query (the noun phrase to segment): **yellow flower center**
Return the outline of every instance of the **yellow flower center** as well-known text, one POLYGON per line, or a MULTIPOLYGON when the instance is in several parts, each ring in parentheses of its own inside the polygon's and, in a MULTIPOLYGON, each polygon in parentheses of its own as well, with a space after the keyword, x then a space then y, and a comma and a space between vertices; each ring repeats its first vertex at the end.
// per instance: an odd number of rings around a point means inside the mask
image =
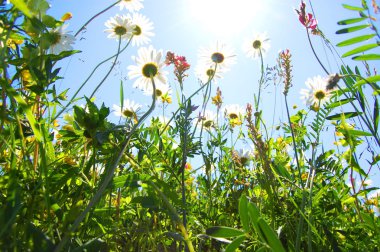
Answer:
POLYGON ((136 24, 133 32, 133 33, 136 37, 137 36, 141 35, 142 31, 140 27, 137 25, 136 24))
POLYGON ((60 33, 56 31, 55 31, 51 33, 51 39, 52 45, 56 45, 60 43, 61 39, 61 37, 62 37, 60 33))
POLYGON ((326 92, 323 90, 317 90, 314 94, 315 98, 319 100, 321 100, 325 98, 326 96, 326 92))
POLYGON ((148 63, 143 66, 142 71, 142 75, 147 78, 154 77, 157 75, 158 71, 158 67, 155 63, 151 62, 152 63, 148 63))
POLYGON ((122 111, 122 114, 126 117, 133 117, 134 113, 132 110, 126 109, 122 111))
POLYGON ((233 120, 238 119, 238 115, 235 113, 231 113, 228 115, 231 120, 233 120))
POLYGON ((218 64, 222 63, 224 60, 224 55, 222 53, 216 52, 212 54, 211 57, 212 61, 218 64))
POLYGON ((208 77, 212 77, 214 75, 215 71, 212 69, 207 69, 206 74, 208 77))
POLYGON ((159 97, 163 94, 162 90, 158 89, 156 89, 156 97, 159 97))
POLYGON ((120 36, 125 35, 127 33, 127 29, 123 26, 116 26, 114 29, 115 34, 116 34, 120 36))
POLYGON ((261 48, 261 44, 262 44, 260 40, 255 40, 252 45, 254 49, 258 49, 261 48))
POLYGON ((203 122, 203 126, 206 128, 210 128, 213 124, 213 121, 211 120, 206 120, 203 122))

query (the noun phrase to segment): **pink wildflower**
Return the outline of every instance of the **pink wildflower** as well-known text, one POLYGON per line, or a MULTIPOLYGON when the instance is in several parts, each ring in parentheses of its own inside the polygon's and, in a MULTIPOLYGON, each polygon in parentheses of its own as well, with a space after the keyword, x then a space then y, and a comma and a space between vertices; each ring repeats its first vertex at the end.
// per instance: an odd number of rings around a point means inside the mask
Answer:
POLYGON ((300 8, 300 10, 295 10, 297 13, 299 17, 299 20, 303 26, 304 25, 306 28, 310 28, 311 30, 315 30, 317 27, 317 21, 310 12, 306 14, 305 8, 306 10, 306 5, 304 1, 301 1, 300 8))

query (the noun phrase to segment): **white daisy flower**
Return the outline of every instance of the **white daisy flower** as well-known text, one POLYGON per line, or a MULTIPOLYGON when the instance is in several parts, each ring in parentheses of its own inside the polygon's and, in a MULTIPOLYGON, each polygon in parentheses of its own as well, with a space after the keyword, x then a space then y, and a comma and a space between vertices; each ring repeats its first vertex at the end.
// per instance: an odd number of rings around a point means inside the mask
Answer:
POLYGON ((148 18, 141 14, 137 13, 133 13, 132 18, 129 14, 128 16, 131 20, 132 24, 136 27, 134 27, 132 42, 132 46, 140 46, 145 44, 149 44, 151 41, 151 39, 149 39, 155 35, 152 31, 154 27, 153 28, 153 24, 148 18))
POLYGON ((150 48, 144 47, 139 48, 137 57, 131 57, 136 63, 138 65, 132 65, 128 67, 129 72, 128 73, 129 78, 132 79, 137 78, 133 86, 142 90, 148 90, 152 86, 151 77, 154 79, 156 86, 162 84, 166 84, 167 80, 167 76, 168 72, 162 70, 165 65, 164 60, 162 57, 162 50, 157 51, 151 46, 148 47, 150 48))
POLYGON ((269 50, 270 46, 270 40, 267 35, 266 33, 257 34, 256 32, 250 39, 246 39, 243 44, 243 50, 246 54, 246 56, 253 59, 261 57, 260 56, 260 54, 263 55, 269 50))
MULTIPOLYGON (((156 99, 164 103, 171 103, 171 97, 172 91, 171 87, 167 84, 159 83, 157 83, 156 88, 156 99), (168 99, 170 99, 170 102, 168 102, 168 99)), ((153 88, 151 84, 147 89, 143 90, 144 95, 151 96, 152 96, 153 92, 153 88)))
POLYGON ((130 101, 129 99, 125 99, 127 100, 124 100, 123 107, 121 107, 115 104, 113 105, 114 113, 117 116, 127 118, 135 118, 136 116, 137 111, 143 106, 139 104, 138 104, 133 101, 130 101))
POLYGON ((216 123, 217 117, 217 113, 216 115, 213 111, 207 110, 206 109, 203 115, 200 115, 199 120, 201 121, 201 125, 205 128, 209 129, 213 127, 216 123))
POLYGON ((240 105, 236 104, 231 104, 233 105, 229 105, 225 106, 224 110, 225 118, 227 118, 228 119, 231 126, 233 127, 237 125, 241 125, 244 118, 244 110, 240 105))
POLYGON ((316 106, 321 105, 325 102, 330 98, 331 94, 330 92, 326 90, 327 81, 320 76, 316 76, 312 78, 314 79, 308 78, 305 84, 307 85, 308 89, 301 89, 300 93, 301 95, 301 99, 303 99, 306 104, 310 106, 316 106))
POLYGON ((124 40, 129 39, 130 39, 132 35, 135 28, 131 21, 127 16, 123 15, 116 15, 105 22, 105 25, 108 29, 103 30, 108 33, 109 33, 108 38, 113 38, 118 39, 120 38, 124 40))
POLYGON ((214 44, 208 48, 200 48, 199 51, 198 55, 200 62, 207 66, 215 66, 215 64, 223 70, 225 71, 229 69, 232 65, 236 63, 236 56, 234 53, 233 49, 232 49, 225 44, 217 42, 218 43, 214 44))
POLYGON ((143 3, 142 5, 143 0, 121 0, 121 2, 116 5, 120 7, 120 10, 126 9, 133 12, 134 11, 138 11, 143 8, 143 3))
POLYGON ((195 73, 197 77, 203 84, 207 83, 210 79, 211 77, 214 81, 217 79, 221 79, 222 77, 222 75, 221 75, 223 72, 220 67, 216 67, 211 65, 198 64, 195 69, 195 73))
POLYGON ((249 150, 244 149, 240 149, 237 151, 236 152, 239 158, 240 163, 244 166, 249 164, 249 162, 252 156, 252 152, 249 150))
POLYGON ((74 35, 68 33, 71 31, 67 32, 65 30, 67 27, 67 25, 63 25, 58 28, 54 29, 49 32, 49 35, 51 39, 51 44, 49 50, 50 54, 58 54, 64 51, 74 50, 73 49, 72 44, 74 44, 75 40, 75 39, 74 35))

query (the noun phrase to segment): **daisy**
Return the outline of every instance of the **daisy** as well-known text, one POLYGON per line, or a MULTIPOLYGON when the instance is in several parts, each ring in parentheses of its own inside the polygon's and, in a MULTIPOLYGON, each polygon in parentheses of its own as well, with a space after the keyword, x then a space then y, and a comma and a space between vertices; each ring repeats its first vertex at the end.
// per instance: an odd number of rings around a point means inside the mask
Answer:
POLYGON ((74 44, 75 40, 75 39, 74 35, 68 33, 71 33, 64 30, 67 28, 67 25, 63 25, 58 28, 54 29, 50 31, 49 36, 51 40, 51 44, 49 50, 50 54, 58 54, 64 51, 74 50, 73 49, 72 44, 74 44))
POLYGON ((222 77, 222 75, 221 75, 223 72, 220 67, 216 67, 211 65, 205 65, 201 63, 202 64, 198 64, 195 69, 195 73, 198 79, 204 84, 208 82, 208 81, 212 79, 212 80, 221 79, 222 77))
POLYGON ((301 97, 308 106, 314 106, 318 107, 328 100, 329 100, 331 94, 330 92, 326 90, 327 81, 320 76, 317 76, 312 79, 310 78, 309 77, 305 83, 307 85, 308 89, 303 89, 300 91, 301 97))
POLYGON ((128 17, 124 15, 116 15, 105 22, 105 25, 108 29, 103 30, 108 33, 109 33, 108 38, 123 39, 123 40, 128 39, 130 39, 133 33, 135 27, 133 25, 128 17))
POLYGON ((166 74, 169 74, 165 71, 163 71, 163 66, 165 65, 164 61, 162 57, 162 50, 157 51, 151 46, 148 47, 150 48, 144 47, 139 48, 137 57, 131 57, 136 63, 138 65, 132 65, 128 67, 129 72, 128 73, 129 78, 132 79, 137 78, 137 79, 132 87, 138 88, 143 90, 147 90, 152 86, 151 77, 152 77, 156 85, 162 84, 166 84, 167 80, 166 74))
POLYGON ((232 49, 225 44, 216 42, 218 43, 213 45, 208 48, 200 48, 199 51, 198 55, 200 62, 207 66, 213 66, 217 65, 217 67, 219 67, 224 71, 230 68, 230 66, 236 63, 236 56, 234 53, 233 49, 232 49))
POLYGON ((206 110, 203 115, 200 115, 199 117, 199 121, 200 121, 202 126, 207 129, 211 129, 216 124, 217 116, 213 111, 207 110, 206 110))
POLYGON ((225 118, 227 118, 229 121, 231 126, 233 127, 237 125, 241 125, 244 115, 244 109, 237 104, 231 104, 233 105, 228 105, 224 108, 225 118))
POLYGON ((138 104, 133 101, 130 101, 129 99, 125 99, 127 100, 124 100, 123 107, 121 107, 115 104, 113 105, 114 113, 117 116, 127 118, 135 118, 136 116, 137 111, 143 106, 139 104, 138 104))
POLYGON ((155 35, 152 31, 154 27, 153 28, 153 24, 148 18, 141 14, 137 13, 133 13, 132 18, 129 14, 127 18, 131 19, 132 24, 135 26, 133 31, 132 46, 140 46, 145 44, 149 44, 151 41, 151 39, 149 39, 155 35))
POLYGON ((120 10, 123 10, 125 8, 130 11, 138 11, 143 8, 143 4, 140 2, 143 2, 143 0, 122 0, 121 2, 116 5, 120 7, 120 10))
POLYGON ((246 166, 244 165, 248 165, 250 160, 252 156, 252 152, 250 150, 242 149, 238 149, 240 150, 236 151, 237 154, 241 165, 246 166))
MULTIPOLYGON (((172 90, 168 84, 158 83, 157 82, 156 89, 156 99, 163 102, 164 103, 171 103, 171 98, 172 90)), ((143 90, 144 95, 151 96, 152 96, 153 92, 153 88, 152 85, 149 85, 148 88, 143 90)))
POLYGON ((269 50, 270 46, 270 40, 265 32, 260 34, 253 34, 253 35, 250 39, 246 39, 244 43, 243 44, 243 50, 246 54, 246 56, 253 59, 258 58, 259 58, 261 54, 263 55, 269 50))

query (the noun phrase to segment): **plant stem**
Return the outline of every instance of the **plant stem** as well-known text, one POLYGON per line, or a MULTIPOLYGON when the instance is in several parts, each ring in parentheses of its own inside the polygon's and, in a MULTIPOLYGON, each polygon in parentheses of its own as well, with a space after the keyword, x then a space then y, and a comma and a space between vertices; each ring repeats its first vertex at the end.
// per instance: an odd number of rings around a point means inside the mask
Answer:
POLYGON ((118 0, 118 1, 114 3, 108 7, 96 14, 91 18, 76 32, 74 36, 77 37, 77 36, 80 32, 86 28, 86 26, 96 18, 110 9, 117 4, 123 0, 118 0))
POLYGON ((156 86, 153 77, 151 77, 153 87, 152 102, 151 106, 149 109, 132 128, 125 141, 124 141, 120 150, 117 154, 116 158, 107 169, 107 173, 103 182, 100 186, 98 190, 85 209, 76 219, 69 230, 64 236, 62 240, 59 243, 54 250, 54 252, 58 252, 62 250, 73 232, 75 231, 91 209, 98 201, 106 189, 108 185, 111 181, 114 175, 114 173, 133 135, 137 129, 142 123, 153 111, 155 107, 156 101, 156 86))
POLYGON ((312 44, 308 30, 308 28, 306 28, 307 37, 311 48, 314 55, 317 60, 318 61, 320 65, 323 69, 327 75, 331 75, 330 74, 324 66, 320 60, 314 49, 314 48, 312 44))

